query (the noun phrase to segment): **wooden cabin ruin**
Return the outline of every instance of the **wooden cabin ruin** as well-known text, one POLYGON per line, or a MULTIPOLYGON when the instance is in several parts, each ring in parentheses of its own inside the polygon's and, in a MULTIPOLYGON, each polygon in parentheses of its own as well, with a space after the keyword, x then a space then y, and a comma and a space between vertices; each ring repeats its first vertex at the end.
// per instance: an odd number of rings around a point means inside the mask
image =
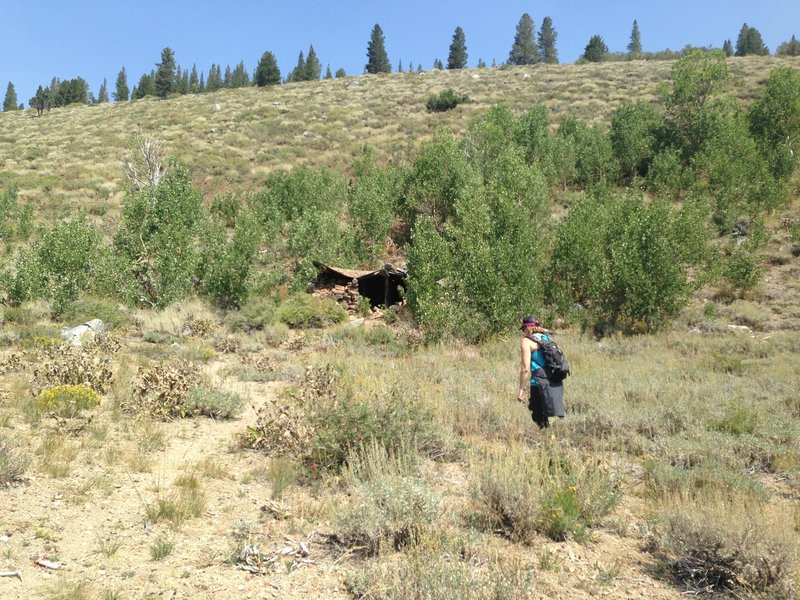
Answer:
POLYGON ((331 298, 337 301, 350 312, 356 311, 360 298, 366 298, 372 308, 387 307, 402 303, 403 300, 401 290, 405 288, 406 271, 387 264, 381 269, 368 271, 345 269, 327 265, 316 260, 312 262, 318 271, 317 278, 309 285, 309 292, 317 296, 331 298))

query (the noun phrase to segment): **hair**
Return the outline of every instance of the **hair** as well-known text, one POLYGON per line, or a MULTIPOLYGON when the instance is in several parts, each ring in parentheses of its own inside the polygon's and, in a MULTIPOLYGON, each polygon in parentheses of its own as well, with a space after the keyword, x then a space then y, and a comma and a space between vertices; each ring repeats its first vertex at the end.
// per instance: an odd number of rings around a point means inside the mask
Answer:
POLYGON ((532 333, 543 334, 549 334, 552 332, 551 331, 542 327, 537 325, 538 326, 529 326, 525 327, 525 331, 526 330, 530 329, 532 333))

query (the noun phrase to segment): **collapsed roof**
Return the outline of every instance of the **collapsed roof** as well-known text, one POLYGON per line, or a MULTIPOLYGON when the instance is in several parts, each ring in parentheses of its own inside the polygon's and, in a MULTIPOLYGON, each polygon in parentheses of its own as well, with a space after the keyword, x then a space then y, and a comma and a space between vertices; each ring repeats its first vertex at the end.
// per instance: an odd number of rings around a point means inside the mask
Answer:
POLYGON ((324 287, 334 285, 347 285, 355 280, 357 282, 359 295, 368 299, 372 307, 389 306, 402 302, 402 295, 400 288, 405 289, 405 281, 407 274, 406 270, 398 269, 389 264, 380 269, 367 271, 338 268, 314 260, 312 262, 319 272, 314 283, 316 287, 324 287))

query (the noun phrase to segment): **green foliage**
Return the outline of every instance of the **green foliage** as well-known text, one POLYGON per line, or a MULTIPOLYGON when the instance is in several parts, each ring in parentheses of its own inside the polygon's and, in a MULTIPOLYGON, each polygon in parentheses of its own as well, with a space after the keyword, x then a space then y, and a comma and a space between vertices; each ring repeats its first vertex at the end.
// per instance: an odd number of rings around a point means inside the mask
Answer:
POLYGON ((453 109, 459 104, 468 103, 470 100, 466 94, 462 95, 458 94, 449 87, 438 94, 430 96, 426 102, 426 109, 430 112, 444 112, 453 109))
POLYGON ((524 65, 535 64, 541 60, 539 49, 534 41, 535 26, 533 21, 528 13, 524 13, 521 17, 517 25, 513 44, 509 54, 508 64, 515 65, 524 65))
POLYGON ((761 152, 757 143, 750 135, 745 111, 737 105, 726 102, 717 102, 705 108, 705 131, 699 151, 694 158, 695 188, 716 198, 714 218, 721 232, 729 232, 737 221, 743 218, 751 219, 767 210, 775 209, 783 199, 785 194, 782 185, 773 178, 765 155, 761 152))
POLYGON ((242 398, 237 393, 224 392, 220 390, 203 386, 198 386, 190 390, 185 401, 185 409, 187 414, 202 415, 217 419, 231 419, 240 413, 244 402, 242 398))
POLYGON ((173 50, 166 46, 161 53, 161 62, 157 65, 157 69, 154 80, 155 94, 162 98, 166 98, 174 89, 176 77, 176 63, 173 50))
POLYGON ((271 51, 266 51, 262 56, 258 63, 254 76, 254 82, 257 86, 262 87, 269 85, 276 85, 280 83, 281 79, 281 74, 275 56, 271 51))
POLYGON ((4 98, 3 109, 4 112, 15 111, 19 108, 16 91, 14 86, 12 82, 9 82, 7 88, 6 93, 4 98))
POLYGON ((516 127, 515 142, 524 150, 527 162, 537 161, 541 164, 547 162, 548 143, 550 138, 548 109, 544 104, 538 104, 532 108, 520 118, 516 127))
POLYGON ((794 68, 786 66, 776 69, 770 75, 761 97, 751 105, 749 117, 751 130, 757 141, 760 152, 766 156, 772 172, 776 178, 785 180, 790 178, 796 167, 800 150, 800 75, 794 68))
POLYGON ((764 273, 764 266, 753 248, 754 244, 737 244, 724 259, 722 269, 722 274, 726 281, 731 285, 737 296, 740 296, 746 292, 753 290, 759 283, 764 273))
POLYGON ((663 119, 657 109, 652 104, 642 101, 622 104, 613 114, 609 136, 614 155, 620 166, 622 176, 628 180, 638 176, 645 177, 657 151, 660 130, 663 125, 663 119))
MULTIPOLYGON (((566 161, 574 157, 574 166, 568 162, 562 163, 559 168, 563 175, 571 179, 570 183, 576 183, 587 188, 602 182, 616 180, 616 165, 612 145, 608 135, 604 130, 597 126, 590 127, 572 117, 562 117, 557 134, 564 142, 564 149, 570 149, 561 158, 566 161)), ((555 157, 551 155, 551 160, 555 163, 555 157)))
POLYGON ((255 217, 249 212, 239 212, 232 235, 229 240, 225 227, 217 223, 210 223, 207 232, 203 237, 204 241, 198 269, 198 277, 201 282, 201 292, 213 299, 215 303, 224 308, 241 306, 247 298, 248 292, 247 283, 259 244, 260 234, 255 217))
POLYGON ((348 463, 353 454, 371 445, 378 446, 390 454, 396 454, 405 450, 422 451, 441 447, 440 433, 436 429, 431 411, 407 390, 393 387, 387 397, 367 401, 353 397, 340 398, 337 402, 320 404, 314 414, 316 432, 310 460, 322 468, 338 470, 348 463))
POLYGON ((33 207, 28 203, 21 203, 18 198, 18 191, 17 187, 12 185, 6 188, 0 195, 0 240, 5 242, 19 239, 23 240, 28 238, 32 230, 33 207))
POLYGON ((683 306, 690 290, 686 270, 703 256, 706 239, 705 230, 688 228, 678 212, 661 199, 646 203, 641 196, 630 193, 624 195, 588 196, 574 205, 569 216, 558 229, 552 259, 549 289, 552 298, 565 310, 574 302, 585 304, 597 330, 640 328, 655 329, 661 326, 683 306))
POLYGON ((285 302, 278 307, 275 313, 276 319, 292 328, 314 328, 325 327, 346 320, 347 313, 334 300, 317 298, 304 293, 296 293, 288 298, 285 302))
POLYGON ((590 39, 586 47, 582 56, 583 59, 590 62, 599 62, 605 59, 609 52, 608 47, 600 35, 593 35, 590 39))
POLYGON ((543 19, 540 30, 537 37, 537 47, 540 58, 546 64, 558 64, 559 61, 556 46, 557 33, 554 28, 551 17, 547 16, 543 19))
POLYGON ((461 69, 466 68, 468 55, 467 51, 464 30, 458 25, 455 30, 449 50, 447 69, 461 69))
POLYGON ((385 40, 383 32, 379 25, 375 24, 372 30, 367 50, 367 57, 368 61, 365 67, 365 71, 370 74, 383 73, 391 73, 391 65, 385 47, 385 40))
POLYGON ((127 78, 127 73, 125 67, 123 66, 117 77, 115 84, 115 90, 112 95, 115 102, 124 102, 128 101, 130 94, 127 78))
POLYGON ((779 45, 776 50, 776 56, 800 56, 800 40, 799 42, 793 34, 790 41, 784 42, 779 45))
POLYGON ((479 467, 470 488, 478 511, 476 517, 478 524, 502 533, 513 541, 532 542, 536 533, 542 533, 557 541, 572 539, 586 542, 589 538, 589 529, 599 524, 600 520, 615 508, 621 498, 617 486, 606 470, 560 452, 543 451, 540 455, 525 452, 514 446, 504 454, 488 456, 479 467))
POLYGON ((740 57, 750 55, 755 55, 764 56, 769 54, 769 50, 764 43, 761 34, 756 28, 748 26, 747 23, 744 23, 737 38, 735 55, 740 57))
POLYGON ((265 188, 253 197, 251 204, 259 221, 266 227, 266 241, 274 243, 274 250, 280 255, 284 253, 292 260, 295 286, 304 288, 315 275, 316 271, 311 261, 315 259, 326 263, 347 264, 355 261, 357 244, 354 238, 354 231, 348 227, 344 218, 347 196, 347 189, 342 178, 325 170, 314 170, 301 167, 288 172, 278 172, 268 178, 265 188))
POLYGON ((375 152, 371 147, 365 146, 353 166, 355 179, 349 189, 347 197, 347 210, 351 226, 354 230, 353 238, 357 241, 359 247, 356 251, 359 256, 371 262, 375 262, 384 258, 386 245, 392 227, 397 217, 398 206, 403 180, 403 171, 378 165, 375 152))
POLYGON ((430 215, 419 217, 414 228, 411 247, 408 253, 408 300, 415 317, 430 337, 452 334, 475 340, 502 330, 520 313, 541 304, 540 274, 544 241, 537 216, 544 209, 547 186, 537 167, 526 165, 518 152, 506 151, 491 165, 486 165, 485 185, 479 180, 454 199, 451 215, 441 225, 430 215))
POLYGON ((662 100, 667 110, 667 125, 671 127, 674 143, 681 147, 686 158, 694 154, 701 146, 704 139, 705 111, 706 104, 713 99, 722 86, 729 78, 729 72, 724 53, 720 50, 707 51, 699 50, 692 50, 674 64, 671 73, 671 82, 662 88, 662 100))
POLYGON ((628 53, 634 56, 640 55, 642 51, 641 36, 637 20, 635 18, 633 23, 630 37, 630 41, 627 47, 628 53))
POLYGON ((80 292, 88 288, 90 283, 89 275, 100 252, 100 238, 94 228, 80 220, 59 225, 46 232, 38 243, 22 251, 17 260, 15 272, 9 286, 9 298, 13 303, 18 304, 26 300, 41 298, 53 301, 53 310, 55 314, 61 314, 77 299, 80 292))
POLYGON ((116 250, 128 263, 129 275, 138 282, 137 300, 141 303, 153 306, 163 307, 185 296, 192 289, 194 273, 197 269, 199 237, 202 232, 201 196, 191 185, 188 174, 181 166, 175 165, 174 171, 163 177, 157 186, 130 193, 123 201, 122 221, 114 242, 116 250))

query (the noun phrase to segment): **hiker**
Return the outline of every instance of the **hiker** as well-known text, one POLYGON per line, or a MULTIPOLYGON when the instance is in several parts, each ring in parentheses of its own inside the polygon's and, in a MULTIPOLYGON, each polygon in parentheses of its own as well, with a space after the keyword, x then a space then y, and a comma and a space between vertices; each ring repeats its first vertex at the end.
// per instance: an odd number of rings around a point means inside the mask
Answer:
POLYGON ((545 369, 545 358, 540 345, 536 340, 535 335, 540 335, 543 341, 549 340, 550 332, 542 327, 534 316, 525 316, 520 327, 524 335, 520 344, 521 365, 519 385, 518 401, 523 402, 529 387, 529 402, 528 407, 531 412, 532 418, 540 429, 549 427, 549 417, 564 418, 563 391, 563 379, 558 381, 548 379, 545 369))

